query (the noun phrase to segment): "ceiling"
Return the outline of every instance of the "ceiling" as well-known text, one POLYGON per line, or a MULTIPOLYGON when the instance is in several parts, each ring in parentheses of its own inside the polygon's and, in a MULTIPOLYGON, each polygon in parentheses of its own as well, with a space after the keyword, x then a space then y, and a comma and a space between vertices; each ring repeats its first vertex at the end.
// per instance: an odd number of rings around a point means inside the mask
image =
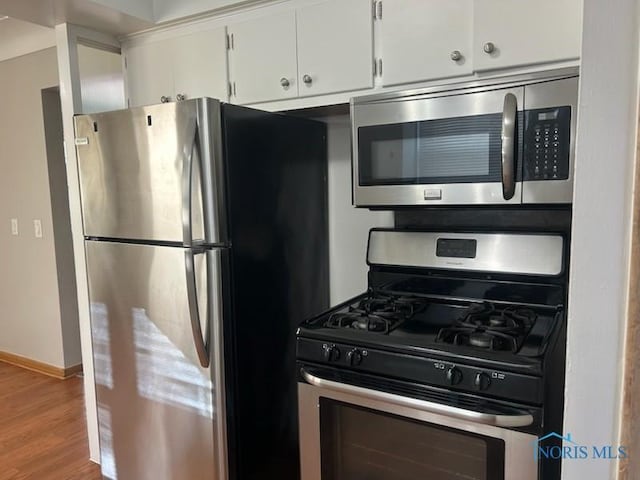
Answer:
POLYGON ((173 21, 189 16, 201 14, 208 12, 230 10, 252 4, 263 3, 267 3, 271 0, 173 0, 153 0, 154 19, 158 23, 173 21))
POLYGON ((43 26, 50 27, 66 22, 87 27, 118 36, 148 29, 156 25, 192 16, 214 11, 226 11, 252 4, 265 3, 273 0, 19 0, 0 0, 0 16, 4 15, 43 26))
POLYGON ((41 26, 50 27, 66 22, 91 28, 100 31, 117 35, 125 34, 150 28, 155 24, 153 20, 153 0, 100 0, 96 1, 82 0, 0 0, 0 15, 6 15, 12 18, 30 22, 41 26))
POLYGON ((50 47, 55 46, 55 35, 54 26, 63 23, 71 23, 118 36, 146 30, 158 25, 209 12, 231 10, 253 4, 267 3, 272 0, 42 0, 0 0, 0 61, 50 47))

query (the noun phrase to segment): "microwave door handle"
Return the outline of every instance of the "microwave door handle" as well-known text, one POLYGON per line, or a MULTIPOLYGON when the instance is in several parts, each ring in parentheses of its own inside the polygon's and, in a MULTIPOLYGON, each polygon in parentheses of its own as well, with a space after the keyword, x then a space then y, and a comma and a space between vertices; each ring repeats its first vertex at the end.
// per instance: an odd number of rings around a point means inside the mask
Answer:
POLYGON ((515 171, 516 149, 516 132, 517 110, 517 97, 511 93, 507 93, 504 98, 503 114, 502 119, 501 142, 502 178, 503 196, 505 200, 510 200, 515 195, 515 171))
POLYGON ((513 414, 503 414, 485 413, 438 403, 371 389, 324 379, 316 376, 301 368, 302 377, 310 384, 319 387, 372 400, 432 413, 480 424, 501 427, 522 427, 531 425, 533 421, 533 416, 525 411, 513 414))

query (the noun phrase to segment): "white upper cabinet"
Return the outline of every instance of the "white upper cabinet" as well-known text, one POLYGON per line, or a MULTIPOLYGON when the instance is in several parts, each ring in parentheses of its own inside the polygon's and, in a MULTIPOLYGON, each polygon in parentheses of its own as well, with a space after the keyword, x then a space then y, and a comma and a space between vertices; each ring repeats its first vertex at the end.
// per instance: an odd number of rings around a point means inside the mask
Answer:
POLYGON ((298 96, 295 11, 288 11, 233 25, 228 27, 231 45, 230 58, 230 77, 233 87, 232 102, 246 104, 291 98, 298 96))
POLYGON ((300 96, 316 95, 369 88, 373 87, 373 77, 372 66, 373 56, 372 5, 371 0, 334 0, 297 9, 298 87, 300 96))
POLYGON ((206 96, 226 100, 228 95, 226 41, 224 28, 191 33, 174 38, 129 46, 125 52, 127 64, 127 88, 130 107, 206 96))
POLYGON ((279 0, 224 16, 147 34, 126 42, 123 49, 127 63, 127 91, 131 106, 159 103, 163 97, 171 100, 208 96, 239 104, 260 104, 272 102, 273 108, 316 106, 326 103, 342 102, 361 91, 434 82, 446 83, 477 77, 488 71, 501 71, 504 75, 522 69, 548 69, 560 64, 574 64, 580 59, 582 0, 279 0), (299 99, 295 102, 277 102, 299 99))
POLYGON ((175 100, 172 59, 170 55, 171 41, 158 41, 129 47, 126 52, 126 66, 127 88, 130 107, 160 103, 163 96, 168 99, 175 100))
POLYGON ((224 28, 202 31, 176 38, 173 47, 173 72, 176 96, 182 94, 185 98, 212 97, 226 101, 228 94, 226 42, 226 32, 224 28))
POLYGON ((383 4, 376 7, 381 29, 382 63, 382 81, 385 86, 459 76, 470 75, 473 70, 472 39, 473 25, 473 8, 474 0, 384 0, 383 4))
POLYGON ((582 0, 474 0, 474 62, 475 70, 497 69, 551 62, 578 59, 580 55, 581 35, 582 0))

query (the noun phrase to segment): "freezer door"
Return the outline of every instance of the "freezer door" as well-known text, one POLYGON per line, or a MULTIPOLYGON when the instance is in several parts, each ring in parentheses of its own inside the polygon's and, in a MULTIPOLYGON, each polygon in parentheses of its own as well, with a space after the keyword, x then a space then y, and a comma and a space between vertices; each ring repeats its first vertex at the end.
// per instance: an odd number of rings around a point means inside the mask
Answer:
POLYGON ((224 217, 223 171, 219 101, 209 99, 197 99, 186 101, 75 117, 76 144, 82 199, 82 209, 85 235, 90 237, 143 240, 149 242, 178 242, 184 245, 201 244, 215 245, 226 242, 226 224, 224 217))
POLYGON ((194 251, 188 248, 144 245, 110 242, 86 241, 88 263, 95 376, 99 422, 101 464, 104 477, 113 480, 172 480, 180 478, 195 480, 227 480, 226 433, 222 349, 222 325, 221 266, 226 256, 224 249, 194 251), (204 345, 207 361, 202 358, 201 349, 204 345), (194 317, 198 322, 197 327, 192 324, 194 317))

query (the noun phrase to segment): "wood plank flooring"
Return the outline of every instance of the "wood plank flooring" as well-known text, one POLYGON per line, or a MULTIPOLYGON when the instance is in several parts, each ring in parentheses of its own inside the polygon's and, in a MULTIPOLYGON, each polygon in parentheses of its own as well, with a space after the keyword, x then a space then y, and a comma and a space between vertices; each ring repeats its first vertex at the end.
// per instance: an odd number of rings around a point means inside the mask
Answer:
POLYGON ((89 461, 84 405, 82 379, 77 377, 62 381, 0 362, 0 480, 101 480, 100 467, 89 461))

